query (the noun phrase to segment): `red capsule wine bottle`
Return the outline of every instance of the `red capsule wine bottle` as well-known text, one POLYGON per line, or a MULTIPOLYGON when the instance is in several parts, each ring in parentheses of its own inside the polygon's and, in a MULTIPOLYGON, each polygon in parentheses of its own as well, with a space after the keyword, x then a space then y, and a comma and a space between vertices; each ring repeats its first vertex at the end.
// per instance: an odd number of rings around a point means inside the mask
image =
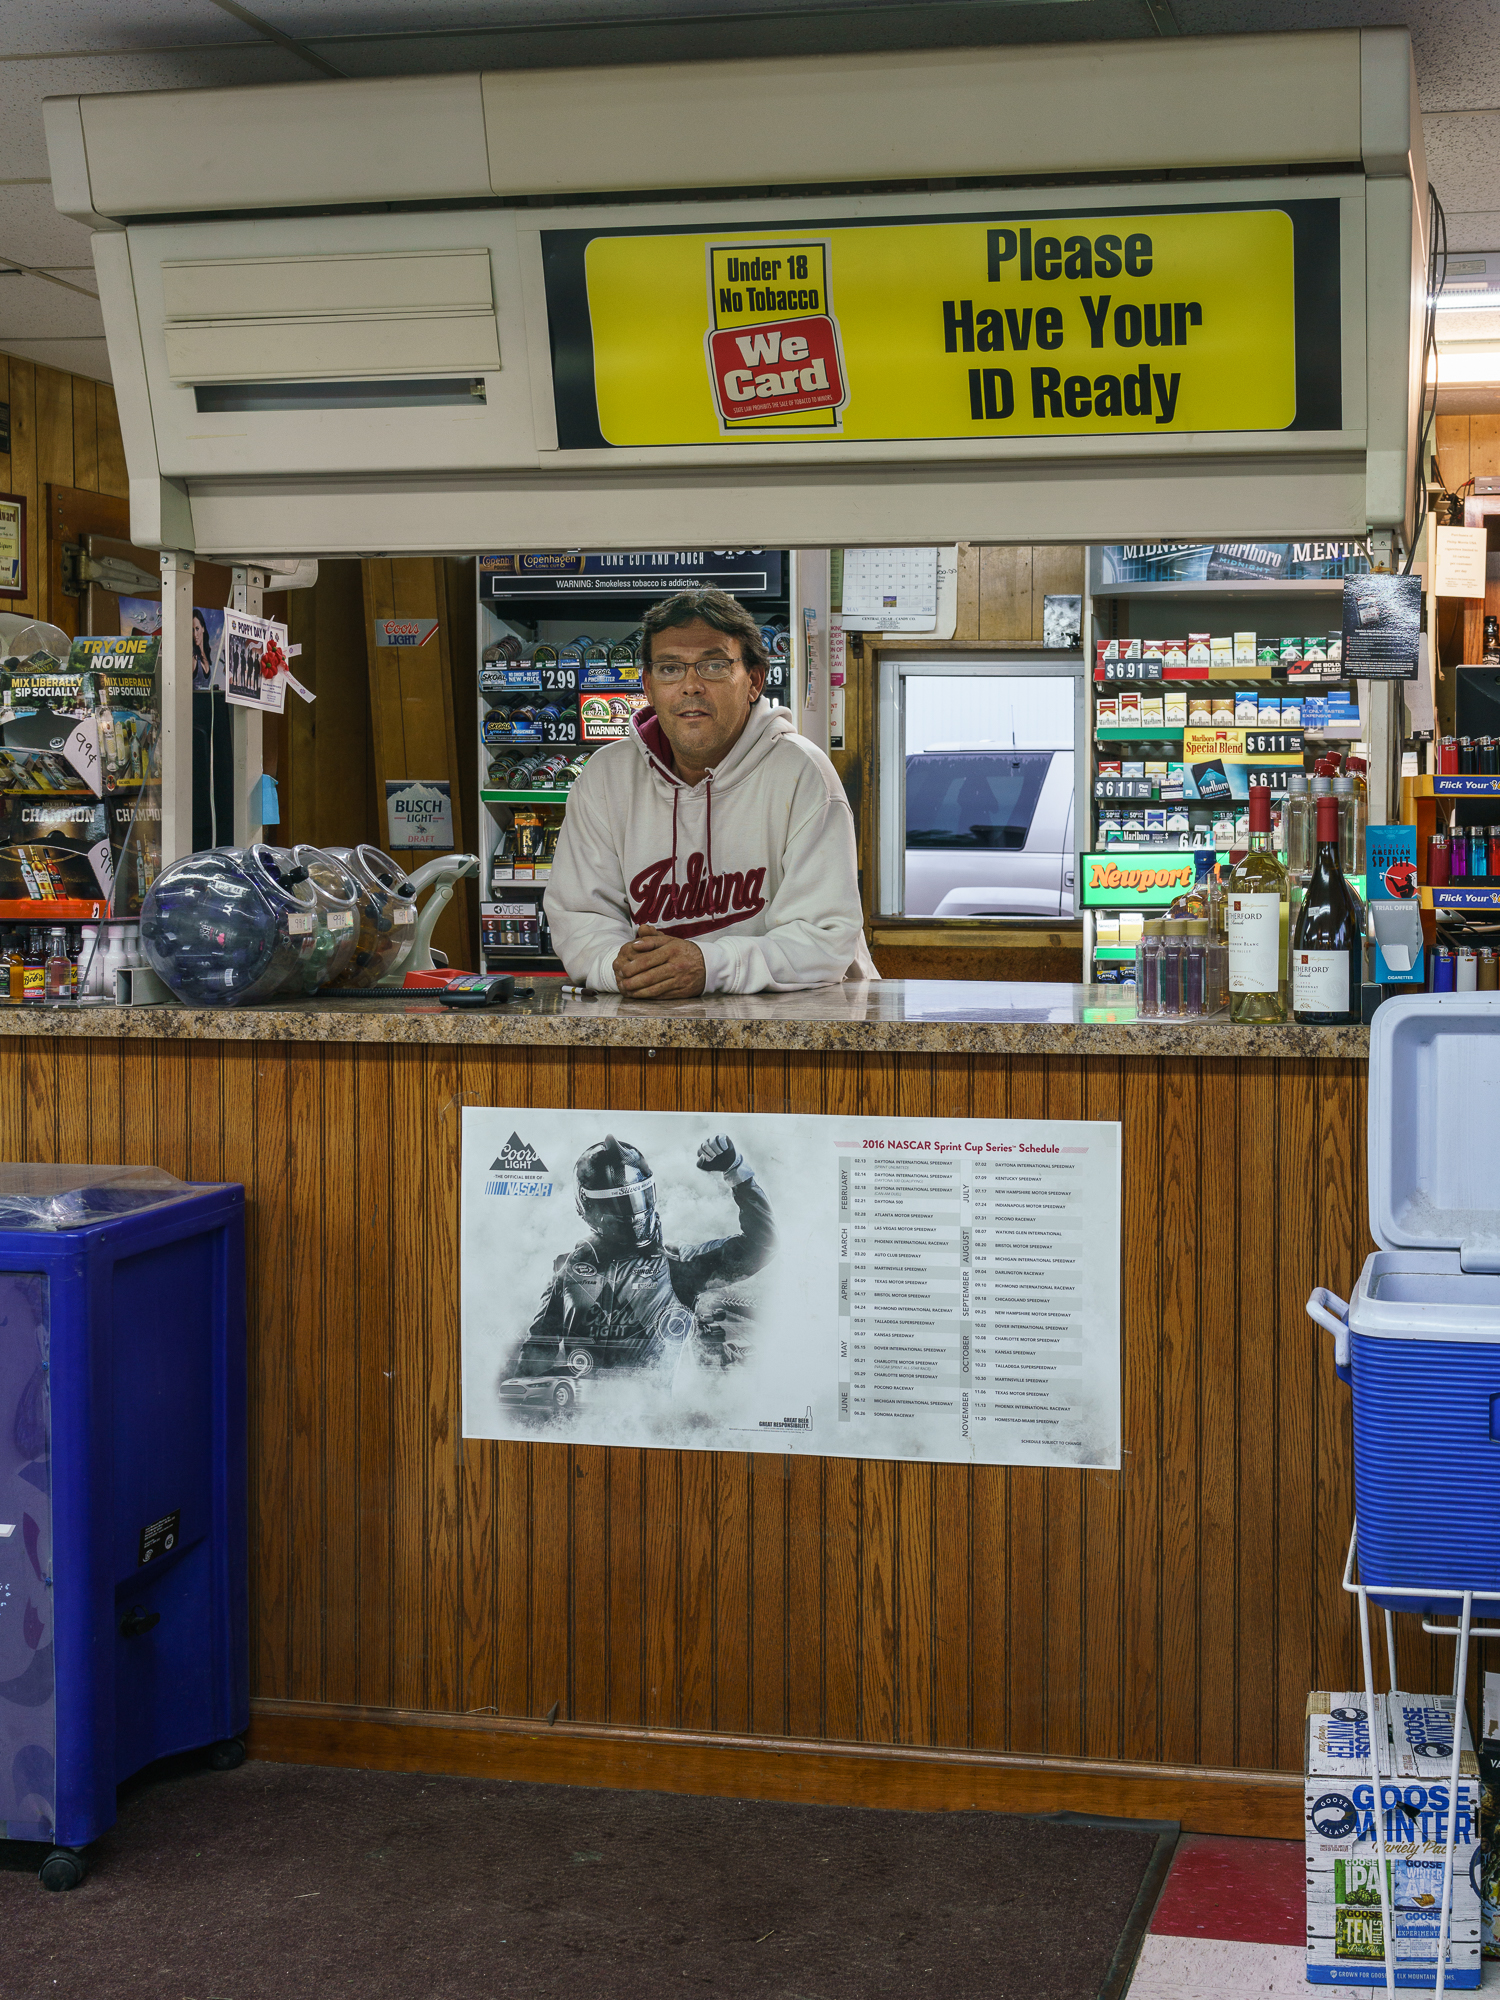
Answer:
POLYGON ((1316 800, 1316 858, 1296 923, 1291 952, 1291 998, 1296 1022, 1324 1026, 1359 1022, 1362 961, 1362 922, 1359 902, 1344 876, 1340 862, 1339 801, 1326 794, 1316 800))

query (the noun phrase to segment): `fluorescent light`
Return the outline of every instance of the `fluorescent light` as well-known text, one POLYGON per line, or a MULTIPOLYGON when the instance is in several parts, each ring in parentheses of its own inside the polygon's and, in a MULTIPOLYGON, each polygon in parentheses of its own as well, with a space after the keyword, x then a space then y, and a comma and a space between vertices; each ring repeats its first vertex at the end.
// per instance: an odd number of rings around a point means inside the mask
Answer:
POLYGON ((1436 381, 1444 388, 1462 385, 1500 384, 1500 346, 1477 348, 1442 348, 1433 362, 1429 364, 1428 383, 1436 381))

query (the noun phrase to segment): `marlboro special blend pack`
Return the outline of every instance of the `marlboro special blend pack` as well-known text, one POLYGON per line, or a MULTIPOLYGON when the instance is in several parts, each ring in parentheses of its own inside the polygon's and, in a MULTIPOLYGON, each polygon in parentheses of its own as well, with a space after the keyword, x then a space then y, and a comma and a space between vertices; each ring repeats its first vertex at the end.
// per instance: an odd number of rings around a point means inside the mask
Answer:
MULTIPOLYGON (((1377 1789, 1385 1824, 1387 1905, 1392 1913, 1398 1986, 1433 1988, 1441 1926, 1444 1865, 1449 1830, 1453 1711, 1452 1699, 1396 1693, 1376 1696, 1373 1732, 1363 1691, 1313 1693, 1308 1700, 1304 1808, 1307 1876, 1307 1978, 1312 1983, 1385 1987, 1384 1946, 1376 1825, 1377 1789), (1372 1735, 1379 1772, 1371 1772, 1372 1735)), ((1478 1987, 1480 1976, 1479 1822, 1478 1765, 1465 1719, 1454 1830, 1453 1883, 1445 1984, 1454 1990, 1478 1987)))

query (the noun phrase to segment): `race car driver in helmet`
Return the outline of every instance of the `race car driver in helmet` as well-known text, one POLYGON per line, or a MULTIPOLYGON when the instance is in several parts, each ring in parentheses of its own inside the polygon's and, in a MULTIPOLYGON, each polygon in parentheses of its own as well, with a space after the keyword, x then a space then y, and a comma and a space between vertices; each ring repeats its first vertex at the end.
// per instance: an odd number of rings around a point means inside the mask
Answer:
POLYGON ((720 1134, 701 1144, 695 1161, 701 1172, 722 1174, 740 1213, 740 1233, 681 1249, 663 1243, 655 1179, 640 1149, 611 1135, 584 1151, 575 1167, 575 1203, 589 1236, 555 1262, 553 1277, 511 1372, 521 1378, 572 1371, 660 1370, 669 1381, 700 1328, 696 1309, 705 1293, 751 1276, 768 1262, 775 1248, 773 1217, 765 1194, 729 1136, 720 1134))

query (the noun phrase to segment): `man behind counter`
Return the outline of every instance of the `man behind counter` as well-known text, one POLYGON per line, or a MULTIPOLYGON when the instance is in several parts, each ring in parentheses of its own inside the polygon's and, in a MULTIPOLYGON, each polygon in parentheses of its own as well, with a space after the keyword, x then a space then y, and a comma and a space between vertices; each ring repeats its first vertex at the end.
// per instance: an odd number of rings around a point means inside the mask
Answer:
POLYGON ((571 978, 636 999, 669 1000, 719 992, 791 991, 853 977, 878 978, 863 938, 853 818, 837 775, 824 753, 793 729, 790 715, 762 699, 768 663, 756 622, 733 597, 714 588, 682 592, 650 610, 643 623, 643 685, 652 707, 635 715, 630 736, 593 754, 571 791, 544 905, 555 945, 571 978))

